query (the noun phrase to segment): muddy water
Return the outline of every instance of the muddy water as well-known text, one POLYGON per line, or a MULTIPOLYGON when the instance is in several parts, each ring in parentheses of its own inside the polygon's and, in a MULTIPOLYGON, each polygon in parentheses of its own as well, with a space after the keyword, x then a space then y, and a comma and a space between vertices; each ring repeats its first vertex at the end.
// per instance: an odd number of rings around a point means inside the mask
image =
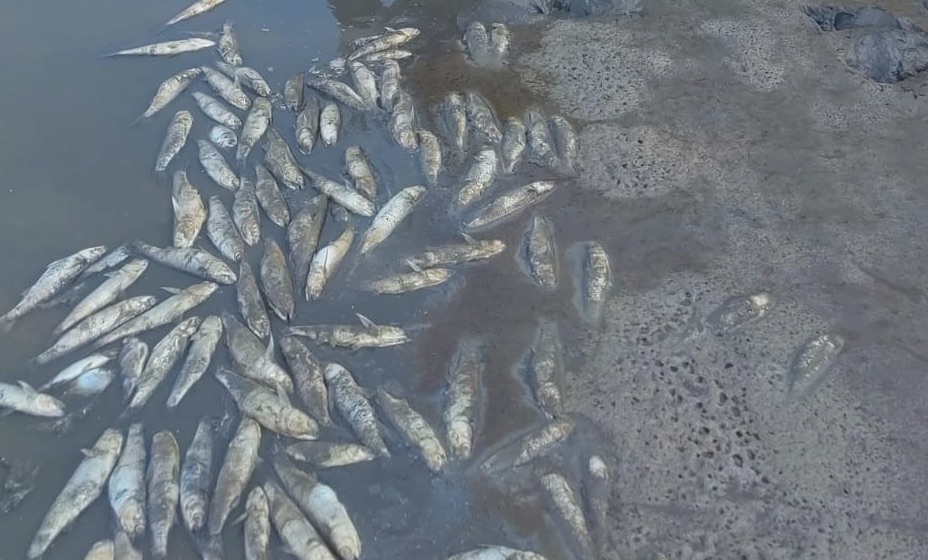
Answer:
MULTIPOLYGON (((215 30, 227 19, 235 22, 247 64, 261 71, 278 92, 288 75, 335 58, 352 38, 376 32, 382 25, 415 25, 425 31, 413 48, 420 57, 402 65, 422 115, 448 91, 472 88, 483 92, 504 116, 521 112, 533 99, 518 88, 511 72, 478 70, 462 62, 451 42, 457 35, 453 19, 469 2, 397 2, 386 8, 376 1, 341 1, 332 3, 232 2, 156 36, 162 22, 184 7, 187 1, 126 6, 100 2, 67 3, 59 0, 41 5, 24 4, 0 20, 0 47, 21 54, 0 59, 0 68, 15 86, 0 90, 3 148, 0 152, 0 250, 4 256, 0 307, 9 309, 46 263, 83 247, 104 243, 114 247, 131 236, 165 246, 171 242, 170 180, 150 172, 166 124, 175 110, 190 109, 196 118, 191 140, 169 169, 186 168, 205 199, 215 194, 231 205, 231 194, 215 186, 200 170, 192 140, 204 137, 210 125, 187 94, 143 126, 129 127, 164 78, 183 69, 218 59, 212 50, 169 59, 99 59, 102 53, 179 36, 182 31, 215 30)), ((616 236, 616 222, 649 220, 661 235, 672 237, 679 225, 663 222, 659 200, 646 208, 617 207, 589 194, 580 195, 568 179, 539 209, 554 219, 562 259, 560 286, 556 293, 539 292, 519 271, 515 258, 529 215, 480 236, 505 240, 510 249, 489 263, 462 266, 449 285, 402 296, 373 296, 357 289, 362 281, 398 270, 399 258, 428 246, 459 240, 458 225, 445 211, 463 166, 451 164, 441 183, 396 234, 356 267, 350 256, 320 303, 299 301, 295 324, 347 323, 360 311, 376 322, 410 326, 416 334, 411 345, 350 353, 319 348, 320 358, 342 362, 365 387, 385 386, 403 395, 438 428, 444 378, 458 339, 478 336, 489 349, 484 408, 477 440, 477 456, 542 421, 517 370, 540 317, 559 320, 567 351, 589 333, 581 327, 572 303, 573 284, 566 249, 577 240, 600 239, 611 253, 634 252, 633 241, 616 236)), ((491 542, 532 549, 554 558, 567 558, 541 510, 530 469, 514 478, 488 480, 477 476, 471 465, 454 466, 444 477, 433 477, 411 455, 400 451, 390 460, 323 472, 321 478, 336 489, 353 516, 366 546, 365 558, 441 557, 491 542)), ((127 427, 116 419, 122 405, 116 382, 71 433, 58 437, 37 431, 37 420, 13 414, 0 423, 0 455, 43 465, 35 490, 12 512, 0 518, 1 557, 22 557, 45 511, 81 458, 79 449, 90 446, 104 427, 127 427)), ((417 158, 402 151, 390 138, 385 117, 344 112, 343 136, 336 149, 318 148, 302 163, 333 178, 340 174, 345 146, 360 144, 370 156, 379 178, 380 202, 403 187, 422 182, 417 158)), ((25 362, 52 343, 49 333, 67 311, 58 309, 32 313, 0 341, 0 362, 3 381, 25 380, 38 386, 81 353, 76 353, 43 368, 29 368, 25 362)), ((236 411, 218 382, 207 377, 195 386, 175 413, 163 408, 172 381, 168 380, 139 417, 149 434, 170 429, 185 450, 202 415, 219 417, 236 411)), ((45 558, 73 558, 112 533, 113 522, 104 496, 59 539, 45 558)), ((553 463, 575 472, 585 452, 601 443, 592 427, 578 419, 578 433, 553 463)), ((129 293, 162 295, 161 286, 185 287, 194 280, 154 264, 129 293)), ((197 314, 235 308, 234 287, 223 287, 197 314)), ((171 558, 197 557, 184 530, 177 527, 171 542, 171 558)), ((551 176, 524 166, 524 172, 498 181, 499 190, 551 176)), ((226 558, 242 558, 240 526, 225 530, 226 558)), ((292 116, 277 110, 276 127, 287 139, 292 137, 292 116)), ((265 219, 261 231, 285 245, 282 231, 265 219)), ((339 235, 343 226, 330 219, 322 243, 339 235)), ((315 194, 309 190, 287 196, 296 203, 315 194)), ((256 270, 261 250, 254 249, 246 256, 256 270)), ((221 348, 212 363, 229 363, 227 352, 221 348)), ((354 441, 345 427, 330 437, 354 441)), ((153 346, 166 327, 144 337, 153 346)), ((210 91, 201 81, 191 89, 210 91)))

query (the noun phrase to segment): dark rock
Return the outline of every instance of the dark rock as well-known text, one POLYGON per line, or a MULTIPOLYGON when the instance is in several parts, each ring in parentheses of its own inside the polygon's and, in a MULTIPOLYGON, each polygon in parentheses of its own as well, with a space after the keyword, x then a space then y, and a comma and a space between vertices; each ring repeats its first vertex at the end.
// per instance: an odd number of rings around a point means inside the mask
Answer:
POLYGON ((848 47, 845 60, 849 66, 860 71, 868 78, 879 83, 896 83, 918 74, 928 68, 928 36, 921 32, 898 29, 882 29, 859 35, 848 47))

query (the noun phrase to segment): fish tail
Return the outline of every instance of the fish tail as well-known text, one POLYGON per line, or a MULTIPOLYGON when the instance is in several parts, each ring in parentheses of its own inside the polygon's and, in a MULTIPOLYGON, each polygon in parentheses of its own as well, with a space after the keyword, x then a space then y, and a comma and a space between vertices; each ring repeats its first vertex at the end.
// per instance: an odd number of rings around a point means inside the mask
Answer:
POLYGON ((14 325, 16 320, 5 315, 2 317, 0 317, 0 334, 5 334, 9 333, 14 325))
POLYGON ((147 121, 149 117, 143 113, 143 114, 140 115, 130 123, 129 127, 132 128, 136 127, 143 123, 147 121))

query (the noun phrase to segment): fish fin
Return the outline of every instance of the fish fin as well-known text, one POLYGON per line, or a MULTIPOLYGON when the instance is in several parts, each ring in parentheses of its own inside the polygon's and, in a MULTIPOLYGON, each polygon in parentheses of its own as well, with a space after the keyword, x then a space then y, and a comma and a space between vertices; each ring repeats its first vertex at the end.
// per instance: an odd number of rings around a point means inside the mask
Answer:
POLYGON ((274 354, 275 342, 273 332, 269 332, 268 344, 265 353, 265 357, 270 361, 274 362, 274 354))
POLYGON ((20 388, 29 393, 38 393, 35 388, 34 388, 28 383, 22 380, 18 380, 17 383, 20 387, 20 388))
POLYGON ((93 449, 81 448, 80 451, 86 458, 92 458, 96 456, 97 456, 97 451, 96 453, 93 449))
POLYGON ((228 523, 228 525, 235 525, 243 522, 248 516, 247 510, 246 512, 243 512, 240 516, 233 520, 228 523))
POLYGON ((374 329, 377 325, 367 317, 357 312, 356 315, 364 327, 370 329, 374 329))
POLYGON ((415 272, 422 272, 422 268, 420 266, 410 259, 406 259, 404 262, 415 272))
POLYGON ((143 114, 134 119, 129 125, 129 128, 133 128, 136 127, 145 122, 150 118, 143 114))
POLYGON ((169 293, 174 295, 179 294, 182 290, 178 288, 170 287, 161 287, 161 289, 169 293))
POLYGON ((468 245, 472 245, 476 244, 476 240, 471 236, 469 234, 465 233, 462 232, 461 234, 463 238, 468 245))
POLYGON ((15 319, 11 319, 4 317, 0 319, 0 334, 6 334, 10 332, 12 328, 15 323, 15 319))

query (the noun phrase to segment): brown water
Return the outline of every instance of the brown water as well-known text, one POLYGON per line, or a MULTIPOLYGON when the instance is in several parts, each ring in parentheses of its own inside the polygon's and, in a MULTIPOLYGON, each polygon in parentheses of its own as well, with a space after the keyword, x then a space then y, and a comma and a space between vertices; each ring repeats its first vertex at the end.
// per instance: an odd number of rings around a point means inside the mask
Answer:
MULTIPOLYGON (((474 69, 456 52, 454 18, 469 2, 397 2, 387 9, 375 1, 350 0, 331 3, 233 2, 157 35, 162 22, 186 6, 186 1, 123 4, 57 1, 20 4, 0 18, 0 47, 9 55, 0 60, 7 87, 0 89, 0 118, 4 149, 0 151, 0 246, 4 264, 0 308, 8 309, 48 262, 87 246, 104 243, 113 248, 131 236, 162 246, 171 242, 170 183, 150 170, 172 112, 186 107, 196 121, 189 142, 168 171, 185 168, 205 199, 215 194, 231 205, 231 194, 212 184, 197 164, 194 139, 204 138, 211 124, 186 94, 143 126, 130 127, 164 78, 183 69, 219 59, 212 49, 168 59, 142 58, 100 59, 100 55, 119 49, 183 36, 182 31, 217 30, 226 19, 235 23, 246 63, 264 74, 277 92, 291 74, 343 54, 352 38, 377 32, 384 25, 415 25, 424 31, 413 47, 418 59, 401 63, 422 114, 448 91, 470 88, 484 92, 503 116, 518 113, 534 100, 518 88, 514 73, 474 69)), ((468 335, 482 338, 489 351, 483 415, 475 455, 542 421, 524 381, 513 372, 530 343, 539 317, 558 319, 567 349, 585 336, 572 303, 571 268, 563 260, 560 290, 550 295, 535 289, 516 267, 515 255, 528 219, 526 215, 481 237, 504 239, 510 249, 489 263, 464 266, 450 285, 403 296, 373 296, 356 290, 360 280, 397 270, 397 257, 461 238, 445 210, 461 166, 453 164, 414 215, 361 266, 344 266, 320 303, 299 301, 296 324, 351 323, 357 311, 380 323, 425 326, 407 346, 350 353, 319 348, 320 358, 342 362, 365 387, 393 386, 438 428, 445 373, 458 340, 468 335)), ((537 500, 532 470, 492 481, 477 477, 469 464, 451 467, 443 477, 432 477, 419 461, 395 445, 395 459, 322 472, 321 478, 336 489, 358 526, 368 559, 404 557, 440 558, 490 542, 535 550, 554 558, 567 558, 537 500)), ((36 490, 0 522, 1 558, 22 558, 46 510, 80 460, 79 448, 89 447, 105 427, 128 425, 117 419, 122 401, 117 381, 73 431, 62 437, 35 432, 37 420, 16 414, 0 421, 0 456, 42 463, 36 490)), ((384 116, 344 113, 343 135, 336 149, 317 148, 303 163, 334 178, 340 173, 345 146, 360 144, 370 156, 380 179, 381 199, 421 180, 417 156, 406 154, 391 141, 384 116)), ((622 249, 620 240, 603 235, 616 217, 633 219, 638 210, 606 203, 596 195, 580 194, 564 179, 557 192, 540 207, 554 218, 562 257, 576 240, 601 239, 610 252, 622 249)), ((52 343, 50 332, 66 311, 62 308, 31 313, 0 341, 3 381, 25 380, 38 386, 83 353, 77 352, 44 368, 29 368, 25 362, 52 343)), ((218 416, 232 408, 222 387, 208 375, 192 389, 176 412, 166 413, 163 403, 173 380, 166 381, 140 416, 149 437, 158 430, 172 430, 184 452, 202 415, 218 416)), ((93 541, 112 536, 112 516, 104 494, 52 547, 46 559, 81 557, 93 541)), ((579 418, 577 435, 552 461, 577 475, 576 464, 597 441, 596 433, 579 418)), ((185 287, 195 280, 153 264, 129 295, 162 294, 160 286, 185 287)), ((201 315, 235 308, 234 287, 224 287, 195 313, 201 315)), ((171 535, 171 558, 197 557, 187 533, 179 524, 171 535)), ((225 530, 225 557, 242 558, 240 524, 225 530)), ((531 172, 499 180, 499 190, 549 175, 531 172)), ((291 141, 293 115, 276 110, 276 128, 291 141)), ((285 243, 281 231, 265 219, 261 231, 285 243)), ((340 234, 341 226, 328 225, 322 242, 340 234)), ((329 437, 354 440, 345 425, 329 437)), ((212 364, 228 363, 228 353, 221 347, 212 364)), ((316 194, 309 189, 287 196, 298 201, 316 194)), ((143 337, 153 346, 166 327, 143 337)), ((256 271, 260 249, 247 253, 256 271)), ((211 93, 204 82, 190 88, 211 93)), ((216 450, 215 470, 225 453, 216 450)), ((275 556, 286 555, 275 541, 275 556)))

